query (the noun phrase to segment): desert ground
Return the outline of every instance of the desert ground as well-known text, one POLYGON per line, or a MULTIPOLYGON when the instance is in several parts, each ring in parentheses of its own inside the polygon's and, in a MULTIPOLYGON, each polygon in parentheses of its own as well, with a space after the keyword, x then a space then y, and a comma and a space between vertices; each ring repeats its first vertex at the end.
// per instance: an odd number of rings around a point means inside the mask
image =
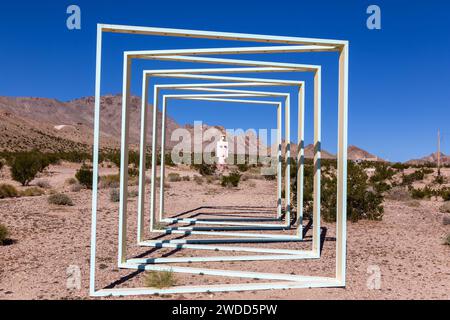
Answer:
MULTIPOLYGON (((385 200, 383 221, 362 220, 348 225, 347 286, 343 288, 321 288, 197 294, 178 294, 159 296, 131 296, 126 299, 357 299, 450 299, 450 246, 444 245, 444 239, 450 231, 450 226, 443 223, 444 216, 450 214, 440 212, 441 200, 385 200), (372 288, 370 281, 374 268, 380 270, 380 288, 372 288)), ((76 190, 66 182, 73 177, 80 165, 67 163, 49 166, 35 181, 45 179, 49 185, 45 194, 40 196, 0 199, 0 222, 10 229, 10 243, 0 247, 0 299, 89 299, 89 264, 92 191, 87 189, 76 190), (48 203, 47 199, 52 190, 66 193, 73 200, 74 206, 59 206, 48 203), (81 287, 77 289, 67 285, 73 266, 81 271, 81 287)), ((254 216, 275 214, 276 182, 262 179, 246 179, 236 188, 224 188, 214 179, 200 183, 191 179, 197 172, 184 168, 168 168, 165 173, 177 172, 182 176, 191 176, 190 181, 167 182, 165 197, 165 216, 220 216, 236 214, 254 216)), ((97 262, 97 288, 144 287, 146 272, 117 268, 118 203, 110 200, 111 188, 103 187, 99 190, 97 262)), ((335 224, 322 221, 321 226, 326 228, 321 260, 293 260, 277 261, 177 263, 173 265, 307 275, 333 276, 335 271, 335 224)), ((225 253, 203 250, 138 247, 136 243, 137 199, 135 193, 137 185, 130 181, 128 207, 128 257, 148 257, 217 256, 225 253)), ((198 285, 257 282, 262 280, 175 273, 176 285, 198 285)), ((311 233, 307 233, 306 242, 260 244, 257 246, 272 248, 306 249, 311 246, 311 233)), ((164 235, 146 232, 146 239, 184 238, 181 234, 164 235)), ((7 169, 3 168, 0 178, 1 183, 7 183, 23 189, 17 182, 11 180, 7 169)), ((118 173, 113 167, 103 166, 99 175, 118 173)), ((148 209, 149 188, 147 183, 146 209, 148 209)), ((443 173, 450 178, 450 169, 444 169, 443 173)), ((148 214, 144 225, 148 231, 148 214)))

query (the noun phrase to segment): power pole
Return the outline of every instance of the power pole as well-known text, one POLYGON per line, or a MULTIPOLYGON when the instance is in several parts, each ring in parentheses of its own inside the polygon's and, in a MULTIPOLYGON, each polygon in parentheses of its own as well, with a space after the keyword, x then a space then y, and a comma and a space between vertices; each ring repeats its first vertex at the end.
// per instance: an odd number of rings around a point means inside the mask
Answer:
POLYGON ((438 172, 438 176, 440 176, 440 132, 438 128, 437 139, 438 137, 438 142, 437 147, 438 145, 437 154, 437 162, 438 172))

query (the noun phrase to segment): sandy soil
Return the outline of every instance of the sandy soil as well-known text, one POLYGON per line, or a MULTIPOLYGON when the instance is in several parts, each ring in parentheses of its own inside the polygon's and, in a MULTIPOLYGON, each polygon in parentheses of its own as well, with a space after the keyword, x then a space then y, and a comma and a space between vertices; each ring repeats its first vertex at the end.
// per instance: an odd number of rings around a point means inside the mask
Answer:
MULTIPOLYGON (((159 299, 163 298, 186 299, 450 299, 450 247, 443 245, 443 239, 450 231, 450 226, 442 224, 443 214, 439 212, 440 201, 386 201, 384 218, 382 222, 364 221, 348 224, 348 263, 346 288, 274 290, 235 293, 194 294, 142 297, 130 297, 134 299, 159 299), (381 288, 373 291, 367 284, 372 266, 379 267, 381 274, 381 288)), ((0 222, 8 227, 11 232, 12 244, 0 247, 0 299, 88 299, 91 202, 91 192, 84 189, 78 192, 71 192, 65 180, 74 176, 77 165, 64 164, 60 166, 52 166, 44 176, 53 188, 68 193, 76 205, 69 208, 47 204, 47 195, 0 200, 0 222), (80 290, 67 288, 71 265, 81 270, 81 286, 80 290)), ((252 179, 241 183, 238 189, 223 188, 215 181, 199 185, 193 181, 170 182, 165 195, 165 215, 172 216, 191 211, 182 215, 201 217, 222 214, 228 215, 271 216, 275 214, 275 182, 252 179)), ((100 189, 98 230, 97 287, 138 287, 144 284, 145 273, 117 269, 117 238, 118 204, 110 201, 110 189, 100 189)), ((221 262, 178 264, 199 267, 294 274, 334 276, 335 240, 334 235, 335 223, 321 223, 327 230, 321 260, 300 260, 248 262, 221 262)), ((137 197, 131 197, 128 202, 128 257, 176 257, 202 255, 222 255, 222 252, 184 249, 180 250, 143 248, 136 246, 136 225, 137 197)), ((176 273, 177 285, 199 285, 227 283, 249 283, 261 280, 184 274, 176 273)), ((251 246, 274 248, 307 249, 310 245, 310 232, 306 242, 300 243, 256 244, 251 246)), ((181 234, 164 236, 147 233, 146 238, 183 238, 181 234)), ((3 172, 0 181, 17 185, 3 172)), ((182 176, 194 173, 170 168, 167 172, 178 171, 182 176)), ((116 172, 105 167, 100 170, 102 175, 116 172)), ((136 186, 131 185, 129 190, 136 190, 136 186)))

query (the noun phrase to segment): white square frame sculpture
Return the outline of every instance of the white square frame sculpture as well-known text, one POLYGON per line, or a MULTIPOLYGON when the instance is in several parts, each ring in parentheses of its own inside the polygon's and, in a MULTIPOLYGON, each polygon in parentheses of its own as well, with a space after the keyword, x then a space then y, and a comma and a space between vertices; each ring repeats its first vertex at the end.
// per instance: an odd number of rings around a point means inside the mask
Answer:
MULTIPOLYGON (((195 57, 193 61, 197 62, 227 64, 235 65, 262 66, 255 68, 200 69, 195 69, 181 70, 200 74, 209 73, 213 70, 218 73, 243 72, 264 72, 295 71, 305 72, 310 71, 314 72, 314 108, 315 120, 314 143, 316 147, 314 154, 315 167, 313 217, 315 221, 320 221, 320 124, 321 70, 320 66, 300 64, 287 64, 258 61, 244 60, 222 59, 195 57)), ((124 92, 123 96, 128 97, 131 60, 135 58, 147 59, 191 61, 191 57, 181 56, 172 56, 175 54, 195 53, 195 50, 189 49, 176 50, 130 51, 124 53, 124 79, 123 84, 124 92), (173 55, 171 56, 159 56, 164 53, 173 55)), ((265 47, 263 52, 259 46, 254 48, 223 48, 201 49, 202 53, 206 51, 210 54, 235 53, 242 49, 243 53, 280 52, 290 52, 305 51, 304 47, 302 49, 286 47, 265 47)), ((180 70, 157 70, 158 77, 164 75, 160 72, 165 72, 164 76, 169 77, 183 77, 192 78, 197 76, 190 74, 174 74, 174 72, 180 72, 180 70)), ((303 218, 302 204, 303 200, 302 188, 298 188, 297 203, 299 221, 302 222, 303 218)), ((299 134, 298 160, 303 160, 304 154, 304 133, 302 129, 299 134)), ((126 222, 125 218, 127 193, 122 191, 121 196, 120 216, 122 220, 126 222)), ((128 154, 126 141, 128 134, 122 136, 122 155, 122 159, 126 159, 128 154)), ((300 165, 297 173, 298 179, 298 186, 303 186, 303 161, 299 161, 300 165)), ((129 98, 124 98, 123 103, 124 108, 122 113, 127 114, 127 102, 129 98)), ((158 92, 154 92, 154 106, 158 103, 158 92)), ((126 177, 121 177, 121 190, 126 184, 126 177)), ((290 205, 286 206, 286 213, 290 218, 290 205)), ((151 210, 154 217, 154 205, 155 201, 151 202, 151 210)), ((155 190, 152 188, 151 200, 155 198, 155 190)), ((239 82, 238 78, 226 77, 230 80, 239 82)), ((290 141, 287 141, 287 150, 290 154, 290 141)), ((204 78, 209 77, 209 79, 220 78, 216 76, 203 76, 204 78)), ((123 162, 123 171, 127 166, 127 162, 123 162)), ((286 82, 281 80, 273 80, 279 83, 286 82)), ((128 127, 123 123, 123 131, 128 127)), ((152 163, 152 167, 156 167, 156 161, 152 163)), ((298 233, 302 238, 302 230, 298 233)), ((290 203, 290 199, 287 199, 286 203, 290 203)), ((154 123, 154 131, 156 126, 156 121, 154 123)), ((156 171, 151 174, 156 176, 156 171)), ((149 77, 151 71, 147 71, 149 77)), ((310 48, 305 50, 314 50, 310 48)), ((154 117, 154 121, 158 120, 154 117)), ((156 143, 156 139, 152 142, 156 143)), ((289 192, 286 193, 290 196, 289 192)))
MULTIPOLYGON (((267 92, 243 90, 223 89, 219 87, 271 86, 278 86, 278 84, 267 82, 268 79, 261 79, 267 81, 261 82, 223 83, 203 83, 187 84, 165 85, 156 85, 156 93, 161 89, 172 89, 198 91, 203 91, 229 93, 238 93, 259 95, 264 96, 281 97, 285 98, 285 104, 288 105, 290 100, 290 94, 275 92, 267 93, 267 92)), ((277 211, 277 218, 273 219, 273 221, 280 220, 281 216, 281 162, 278 168, 278 188, 277 192, 278 196, 277 211)), ((163 220, 163 213, 164 207, 161 205, 159 212, 159 220, 166 222, 178 222, 195 223, 197 219, 181 219, 163 220)), ((303 99, 304 82, 297 82, 296 84, 299 88, 299 113, 303 112, 304 104, 303 99)), ((242 223, 221 222, 216 224, 243 225, 252 225, 254 224, 242 223)), ((141 123, 141 129, 146 130, 145 126, 146 121, 142 120, 141 123)), ((289 183, 285 183, 285 192, 289 193, 289 183)), ((193 76, 199 79, 205 79, 205 76, 193 76)), ((246 78, 246 81, 259 80, 251 78, 246 78)), ((165 102, 164 100, 163 107, 163 113, 165 116, 165 102)), ((286 113, 286 120, 291 117, 286 113)), ((240 78, 233 77, 234 82, 240 78)), ((250 219, 243 219, 243 221, 251 221, 251 217, 250 219)), ((281 157, 281 150, 279 150, 278 156, 281 157)), ((299 122, 299 130, 303 129, 299 122)), ((160 174, 161 180, 163 183, 163 176, 161 175, 160 174)), ((144 82, 147 81, 144 74, 144 82)), ((141 144, 145 144, 145 141, 141 141, 141 144)), ((164 163, 162 158, 160 163, 164 163)), ((161 146, 165 145, 162 141, 161 146)), ((223 77, 215 77, 219 79, 223 77)), ((164 117, 161 121, 165 121, 164 117)), ((163 203, 161 199, 159 203, 163 203)), ((290 226, 288 222, 286 226, 290 226)), ((143 109, 146 108, 143 104, 143 109)), ((281 146, 281 141, 278 142, 281 146)), ((279 127, 282 126, 280 122, 279 127)), ((161 185, 161 191, 163 189, 161 185)), ((143 169, 142 165, 140 168, 143 169)))
MULTIPOLYGON (((228 83, 215 83, 213 84, 204 84, 162 85, 157 85, 158 90, 165 88, 198 91, 205 91, 216 92, 216 94, 204 95, 206 94, 190 95, 183 94, 181 95, 164 95, 163 97, 161 126, 164 131, 161 135, 161 145, 160 158, 161 164, 160 183, 164 183, 165 179, 164 172, 165 160, 161 155, 165 153, 165 128, 167 103, 169 99, 195 100, 212 101, 221 101, 213 98, 228 97, 234 97, 229 94, 235 94, 236 99, 241 93, 243 97, 281 97, 285 98, 286 119, 290 119, 290 107, 289 106, 290 94, 274 92, 253 91, 247 90, 219 89, 212 88, 218 85, 227 87, 228 83), (217 91, 223 93, 223 96, 217 95, 217 91)), ((234 226, 246 226, 277 227, 290 228, 290 217, 288 212, 285 225, 275 224, 266 224, 238 222, 222 222, 212 223, 206 219, 200 222, 195 219, 179 219, 163 218, 164 210, 164 186, 160 184, 160 199, 159 222, 175 223, 185 222, 190 224, 194 224, 198 222, 201 224, 222 224, 234 226)), ((222 100, 225 102, 237 102, 253 104, 262 104, 277 105, 277 146, 278 144, 277 158, 280 159, 282 155, 281 148, 281 127, 282 123, 281 119, 282 109, 280 105, 275 103, 265 103, 261 101, 250 101, 246 102, 233 99, 233 101, 222 100)), ((281 162, 278 160, 277 167, 277 218, 272 219, 275 221, 280 220, 282 211, 282 191, 281 162)), ((286 176, 289 182, 285 184, 285 193, 289 192, 290 178, 286 176)), ((240 83, 241 86, 251 85, 253 86, 262 84, 250 83, 240 83)), ((244 219, 251 222, 251 219, 244 219)), ((151 227, 150 232, 154 231, 151 227)), ((151 216, 151 220, 155 218, 151 216)))
MULTIPOLYGON (((143 222, 143 197, 141 195, 140 203, 141 204, 138 216, 138 244, 147 246, 158 247, 168 247, 223 251, 237 251, 267 253, 278 253, 273 259, 286 259, 286 256, 280 257, 280 254, 292 254, 297 256, 290 259, 318 258, 320 255, 319 244, 314 240, 319 239, 320 226, 317 224, 317 234, 313 232, 313 250, 287 250, 260 248, 238 247, 210 246, 206 246, 175 243, 170 243, 170 240, 162 241, 148 241, 140 242, 143 237, 143 230, 142 226, 143 222)), ((275 92, 267 92, 243 90, 221 89, 216 87, 260 85, 273 86, 269 79, 263 79, 262 83, 207 83, 164 85, 159 85, 155 86, 156 92, 160 89, 175 89, 205 91, 227 93, 229 97, 231 93, 245 95, 284 97, 288 107, 290 94, 275 92)), ((167 258, 135 259, 125 260, 129 263, 156 263, 179 262, 210 261, 265 260, 269 258, 268 256, 247 256, 242 258, 234 256, 230 257, 223 257, 167 258)), ((144 157, 146 129, 146 122, 147 104, 143 102, 141 116, 141 149, 140 170, 141 174, 140 195, 144 194, 144 176, 145 168, 143 165, 145 161, 144 157)), ((231 101, 210 97, 213 95, 188 95, 164 95, 162 113, 163 128, 165 127, 166 101, 167 98, 195 99, 215 101, 231 101)), ((299 117, 303 120, 304 106, 304 82, 295 82, 299 87, 299 117)), ((263 234, 266 243, 268 238, 272 238, 272 241, 290 240, 295 241, 302 241, 301 237, 292 237, 280 239, 279 235, 271 235, 263 234)), ((144 71, 143 84, 143 94, 142 101, 147 101, 148 95, 148 90, 147 71, 144 71)), ((281 113, 280 107, 278 104, 278 144, 281 145, 281 113)), ((253 101, 232 99, 232 102, 248 103, 253 101)), ((275 103, 267 102, 256 101, 257 104, 273 104, 275 103)), ((287 140, 290 140, 289 135, 289 125, 286 129, 287 140)), ((228 77, 225 79, 237 81, 241 79, 234 77, 232 78, 228 77)), ((262 227, 280 227, 280 225, 268 225, 266 224, 262 227)), ((299 130, 303 130, 303 122, 299 121, 299 130)), ((289 117, 289 112, 286 112, 287 123, 290 123, 289 117)), ((279 164, 278 169, 279 176, 281 179, 281 167, 279 164)), ((295 84, 291 81, 287 81, 284 85, 290 85, 295 84)), ((250 234, 245 236, 258 237, 259 234, 250 234)), ((196 78, 203 79, 203 76, 197 76, 189 75, 196 78)), ((251 78, 246 78, 245 81, 258 80, 251 78)), ((168 219, 163 222, 173 222, 174 219, 168 219)), ((208 239, 207 243, 213 243, 213 239, 208 239)), ((286 186, 289 188, 291 182, 287 181, 286 186)), ((160 165, 164 166, 164 162, 162 157, 160 165)), ((247 226, 252 225, 253 228, 258 225, 252 224, 246 224, 247 226)), ((278 157, 281 157, 281 149, 279 149, 278 157)), ((256 238, 250 242, 259 242, 256 238)), ((162 168, 161 177, 165 176, 162 168)), ((211 223, 205 219, 204 224, 211 223)), ((190 222, 196 219, 186 219, 190 222)), ((215 96, 217 97, 224 96, 223 94, 215 96)), ((290 178, 288 170, 286 175, 290 178)), ((165 133, 160 136, 165 138, 165 133)), ((165 145, 163 139, 161 145, 165 145)), ((228 239, 222 242, 230 242, 228 239)), ((235 238, 232 242, 238 242, 235 238)), ((119 261, 123 261, 123 259, 119 257, 119 261)), ((281 191, 281 184, 278 190, 281 191)), ((289 226, 289 219, 286 225, 289 226)), ((164 232, 161 229, 157 232, 164 232)), ((216 79, 222 77, 212 77, 216 79)), ((165 182, 161 180, 161 185, 165 182)), ((221 224, 224 222, 219 222, 216 224, 221 224)), ((194 239, 190 242, 196 242, 194 239)), ((153 108, 157 110, 157 106, 153 108)))
MULTIPOLYGON (((242 251, 249 251, 271 253, 276 253, 276 255, 238 256, 189 257, 167 258, 147 258, 129 259, 124 266, 134 268, 136 264, 142 265, 147 264, 173 263, 184 262, 233 261, 277 260, 283 260, 310 259, 319 257, 319 253, 312 250, 290 250, 276 249, 256 248, 246 248, 242 251)), ((260 97, 264 95, 264 92, 249 91, 245 94, 239 93, 229 94, 193 94, 171 95, 164 95, 163 102, 167 99, 185 99, 228 102, 273 105, 277 106, 278 114, 278 123, 281 124, 281 111, 282 103, 271 101, 261 101, 234 99, 228 99, 234 97, 247 97, 256 96, 260 97)), ((200 272, 204 272, 206 274, 218 272, 216 270, 196 269, 192 268, 187 271, 184 269, 170 269, 176 272, 185 272, 192 273, 194 270, 200 272)), ((226 247, 226 251, 241 251, 240 247, 226 247)), ((269 92, 266 96, 285 96, 286 94, 269 92)), ((163 120, 165 112, 165 102, 163 105, 163 120)), ((231 90, 229 91, 246 92, 241 90, 231 90)), ((257 237, 258 233, 252 236, 257 237)), ((279 235, 273 235, 274 238, 279 235)), ((288 131, 289 127, 285 129, 288 131)), ((281 135, 279 134, 279 141, 281 135)), ((281 241, 280 237, 278 240, 281 241)), ((213 250, 212 246, 210 249, 213 250)))
MULTIPOLYGON (((144 27, 98 24, 97 31, 96 73, 95 92, 94 135, 93 160, 93 183, 90 274, 90 295, 95 296, 150 294, 158 293, 162 294, 177 293, 204 292, 237 291, 294 288, 323 287, 334 287, 345 286, 346 250, 346 221, 347 151, 348 73, 348 41, 312 39, 307 38, 258 35, 235 33, 226 33, 190 30, 144 27), (95 285, 96 260, 97 214, 98 163, 99 157, 101 74, 102 48, 102 40, 103 32, 190 37, 256 42, 279 43, 294 45, 308 45, 315 46, 314 50, 321 51, 335 51, 339 53, 338 106, 338 116, 337 189, 336 254, 336 273, 334 278, 322 277, 299 277, 275 283, 240 284, 232 285, 206 286, 194 286, 176 287, 169 289, 138 288, 132 289, 106 289, 96 290, 95 285), (331 49, 317 48, 321 45, 334 47, 331 49)), ((128 97, 124 97, 125 103, 128 97)), ((231 271, 226 274, 230 276, 231 271)))

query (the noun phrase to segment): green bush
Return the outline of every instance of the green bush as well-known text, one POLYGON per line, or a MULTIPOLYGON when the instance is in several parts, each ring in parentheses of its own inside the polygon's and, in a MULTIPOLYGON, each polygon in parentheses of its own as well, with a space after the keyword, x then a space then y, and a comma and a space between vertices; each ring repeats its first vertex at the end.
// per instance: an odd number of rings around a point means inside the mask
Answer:
POLYGON ((443 176, 441 175, 439 175, 435 177, 434 182, 437 184, 444 184, 445 182, 445 180, 443 176))
POLYGON ((0 224, 0 245, 2 245, 6 244, 7 241, 9 236, 9 232, 5 225, 0 224))
POLYGON ((200 164, 194 164, 193 167, 203 176, 207 176, 212 175, 215 173, 216 169, 216 164, 209 164, 204 163, 200 164))
POLYGON ((450 201, 450 188, 447 188, 439 190, 439 196, 441 196, 444 201, 450 201))
POLYGON ((56 193, 54 194, 53 194, 48 197, 48 203, 50 204, 59 205, 72 206, 74 205, 70 197, 64 194, 60 193, 56 193))
POLYGON ((431 198, 434 194, 433 190, 431 189, 427 186, 423 187, 425 188, 417 188, 410 187, 410 193, 412 198, 414 199, 418 199, 431 198))
POLYGON ((119 202, 120 200, 120 193, 119 189, 111 189, 110 192, 110 198, 111 202, 119 202))
POLYGON ((19 193, 15 187, 11 185, 7 184, 0 184, 0 199, 14 197, 18 197, 19 195, 19 193))
MULTIPOLYGON (((368 177, 363 168, 349 161, 347 166, 348 170, 347 191, 347 218, 352 221, 357 221, 361 219, 377 220, 381 220, 383 215, 384 209, 382 205, 384 199, 383 195, 369 184, 368 177)), ((325 168, 322 172, 321 177, 321 215, 325 221, 336 221, 336 202, 337 180, 334 170, 329 170, 325 168)), ((311 216, 313 208, 314 169, 312 164, 304 165, 304 212, 305 216, 311 216)), ((292 203, 296 205, 296 196, 297 184, 295 180, 292 182, 293 198, 292 203)))
POLYGON ((129 167, 128 170, 128 175, 131 177, 137 177, 139 174, 139 170, 137 168, 133 167, 129 167))
POLYGON ((249 167, 248 164, 244 163, 242 164, 237 164, 237 167, 240 172, 244 172, 248 171, 249 167))
POLYGON ((403 175, 402 180, 402 185, 410 185, 414 182, 416 181, 420 181, 424 179, 426 173, 425 172, 424 168, 421 169, 416 171, 412 173, 407 175, 403 175))
POLYGON ((50 163, 48 159, 42 154, 38 152, 23 152, 15 154, 15 155, 11 162, 11 172, 12 178, 16 181, 20 182, 23 186, 27 186, 34 179, 38 173, 43 171, 50 163))
POLYGON ((75 176, 79 183, 89 189, 92 189, 93 177, 93 172, 91 168, 84 164, 83 163, 81 167, 78 171, 77 169, 75 176))
POLYGON ((221 185, 224 187, 236 187, 238 186, 240 181, 241 175, 239 172, 235 171, 234 171, 227 176, 222 176, 221 185))

